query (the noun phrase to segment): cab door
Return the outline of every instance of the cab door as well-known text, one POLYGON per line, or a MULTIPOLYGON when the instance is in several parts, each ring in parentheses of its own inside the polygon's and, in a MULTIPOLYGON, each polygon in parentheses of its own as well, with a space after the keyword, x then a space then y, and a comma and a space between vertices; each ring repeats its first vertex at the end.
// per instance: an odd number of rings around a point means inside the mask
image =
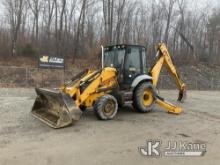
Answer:
POLYGON ((130 88, 130 86, 135 77, 143 73, 142 54, 142 48, 140 47, 135 47, 131 46, 126 49, 126 54, 124 62, 124 70, 123 74, 124 78, 123 85, 124 88, 130 88))

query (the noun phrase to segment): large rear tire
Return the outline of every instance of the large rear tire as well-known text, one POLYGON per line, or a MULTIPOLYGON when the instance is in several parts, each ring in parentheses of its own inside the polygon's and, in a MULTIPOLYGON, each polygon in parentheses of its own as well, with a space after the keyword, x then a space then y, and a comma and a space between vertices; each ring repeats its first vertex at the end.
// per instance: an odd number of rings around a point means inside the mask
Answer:
POLYGON ((101 120, 108 120, 113 119, 116 114, 117 114, 118 106, 117 100, 116 100, 114 96, 107 94, 97 99, 94 105, 94 111, 97 118, 101 120))
POLYGON ((140 84, 139 84, 134 91, 133 98, 133 105, 134 109, 138 112, 144 113, 149 112, 154 108, 155 104, 155 93, 154 86, 149 82, 144 82, 140 84))

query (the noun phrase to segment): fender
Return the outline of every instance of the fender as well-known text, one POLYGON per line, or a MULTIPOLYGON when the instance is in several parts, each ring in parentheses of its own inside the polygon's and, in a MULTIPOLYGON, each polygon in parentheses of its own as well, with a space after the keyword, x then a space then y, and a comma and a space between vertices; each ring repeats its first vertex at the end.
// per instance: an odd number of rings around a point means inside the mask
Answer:
POLYGON ((152 80, 154 79, 150 76, 145 74, 144 75, 140 75, 136 77, 133 81, 131 85, 132 90, 133 89, 142 81, 148 80, 152 80))

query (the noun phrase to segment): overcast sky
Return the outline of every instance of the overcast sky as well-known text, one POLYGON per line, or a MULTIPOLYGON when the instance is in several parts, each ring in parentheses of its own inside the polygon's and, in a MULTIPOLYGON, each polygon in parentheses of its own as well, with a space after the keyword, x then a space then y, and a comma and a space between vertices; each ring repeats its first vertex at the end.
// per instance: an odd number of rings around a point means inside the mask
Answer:
POLYGON ((205 6, 208 4, 213 7, 218 6, 220 4, 219 1, 220 0, 193 0, 195 4, 199 5, 200 7, 205 6))

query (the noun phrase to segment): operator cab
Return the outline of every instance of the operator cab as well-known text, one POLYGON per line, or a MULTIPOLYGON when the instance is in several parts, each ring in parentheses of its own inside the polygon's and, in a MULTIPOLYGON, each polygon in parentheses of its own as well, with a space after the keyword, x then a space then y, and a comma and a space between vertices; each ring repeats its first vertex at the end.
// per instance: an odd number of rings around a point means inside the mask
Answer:
POLYGON ((103 67, 115 67, 118 73, 118 81, 121 87, 127 89, 125 88, 130 88, 132 81, 138 76, 143 74, 147 74, 146 57, 146 48, 142 46, 136 45, 115 45, 111 46, 108 46, 104 48, 103 57, 103 67))

